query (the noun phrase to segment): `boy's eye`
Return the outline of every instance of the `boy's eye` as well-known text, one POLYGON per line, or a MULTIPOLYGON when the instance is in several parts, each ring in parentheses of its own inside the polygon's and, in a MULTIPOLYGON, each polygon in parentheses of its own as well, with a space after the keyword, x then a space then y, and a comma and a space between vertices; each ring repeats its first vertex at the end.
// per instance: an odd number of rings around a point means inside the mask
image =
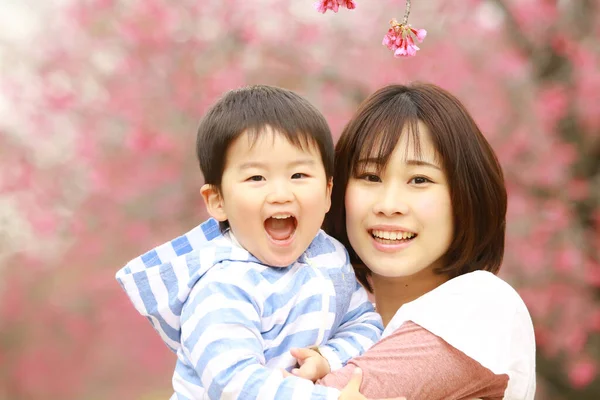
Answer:
POLYGON ((307 176, 306 174, 302 173, 294 173, 291 177, 291 179, 297 179, 306 178, 307 176))
POLYGON ((421 176, 416 176, 411 179, 410 182, 411 183, 415 184, 420 185, 433 182, 431 180, 425 177, 421 176))
POLYGON ((254 175, 247 179, 247 181, 254 181, 256 182, 265 180, 266 179, 262 176, 258 175, 254 175))

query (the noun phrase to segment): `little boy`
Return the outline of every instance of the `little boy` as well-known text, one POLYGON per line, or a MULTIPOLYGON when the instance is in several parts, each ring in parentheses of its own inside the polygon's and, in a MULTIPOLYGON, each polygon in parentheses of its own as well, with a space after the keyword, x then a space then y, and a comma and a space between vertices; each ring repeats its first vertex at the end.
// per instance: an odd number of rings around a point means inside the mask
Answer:
POLYGON ((208 111, 200 125, 197 138, 197 152, 205 183, 200 190, 211 219, 184 235, 160 246, 129 262, 116 276, 138 311, 148 318, 168 346, 178 354, 173 381, 174 399, 337 399, 340 392, 294 376, 283 377, 282 368, 290 371, 297 365, 290 349, 312 347, 316 349, 299 370, 314 380, 343 365, 351 358, 361 354, 379 339, 382 328, 381 319, 374 311, 363 288, 357 283, 346 251, 341 244, 319 229, 330 206, 334 150, 331 135, 324 117, 307 101, 293 92, 269 86, 253 86, 229 92, 208 111))

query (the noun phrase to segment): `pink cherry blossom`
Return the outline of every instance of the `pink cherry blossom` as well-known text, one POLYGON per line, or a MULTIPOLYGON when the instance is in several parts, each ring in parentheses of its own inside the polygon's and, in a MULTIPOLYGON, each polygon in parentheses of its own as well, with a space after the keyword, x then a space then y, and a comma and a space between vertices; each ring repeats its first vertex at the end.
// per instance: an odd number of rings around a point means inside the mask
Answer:
POLYGON ((416 30, 411 28, 412 34, 413 32, 416 36, 419 42, 422 42, 425 38, 427 34, 427 31, 424 29, 420 29, 416 30))
POLYGON ((568 378, 571 383, 575 388, 579 388, 584 387, 593 381, 594 378, 597 373, 597 364, 592 360, 582 360, 576 363, 570 367, 568 374, 568 378))
POLYGON ((350 9, 356 9, 356 4, 354 0, 320 0, 313 4, 317 11, 324 14, 327 10, 331 10, 336 13, 340 7, 350 9))
POLYGON ((383 39, 382 44, 386 46, 393 51, 395 57, 408 56, 414 56, 420 48, 415 43, 413 36, 421 43, 427 35, 426 29, 414 29, 408 24, 399 23, 395 18, 390 21, 391 26, 383 39))

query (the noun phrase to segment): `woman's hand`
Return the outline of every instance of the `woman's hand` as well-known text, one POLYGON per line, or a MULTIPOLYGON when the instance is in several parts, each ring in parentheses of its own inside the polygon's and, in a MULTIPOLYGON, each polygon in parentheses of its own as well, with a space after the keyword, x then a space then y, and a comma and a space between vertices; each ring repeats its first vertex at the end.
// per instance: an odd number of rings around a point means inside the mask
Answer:
MULTIPOLYGON (((359 392, 360 387, 362 380, 362 370, 359 368, 355 368, 353 372, 350 380, 343 390, 337 400, 369 400, 359 392)), ((394 398, 384 399, 378 399, 381 400, 406 400, 406 397, 398 397, 394 398)), ((376 400, 375 398, 370 400, 376 400)))

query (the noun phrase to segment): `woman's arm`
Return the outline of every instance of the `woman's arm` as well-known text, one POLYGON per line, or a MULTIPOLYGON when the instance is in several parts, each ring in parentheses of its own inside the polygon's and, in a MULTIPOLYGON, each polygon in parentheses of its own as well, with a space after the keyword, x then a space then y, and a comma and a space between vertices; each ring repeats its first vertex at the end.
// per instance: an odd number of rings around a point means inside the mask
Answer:
POLYGON ((355 368, 360 367, 363 371, 364 376, 360 391, 368 398, 382 398, 398 396, 404 396, 410 399, 446 400, 470 399, 476 397, 491 399, 502 399, 508 382, 508 374, 497 375, 463 353, 451 346, 442 339, 409 320, 393 333, 376 344, 363 355, 352 360, 343 368, 328 375, 317 383, 342 389, 349 381, 355 368))

